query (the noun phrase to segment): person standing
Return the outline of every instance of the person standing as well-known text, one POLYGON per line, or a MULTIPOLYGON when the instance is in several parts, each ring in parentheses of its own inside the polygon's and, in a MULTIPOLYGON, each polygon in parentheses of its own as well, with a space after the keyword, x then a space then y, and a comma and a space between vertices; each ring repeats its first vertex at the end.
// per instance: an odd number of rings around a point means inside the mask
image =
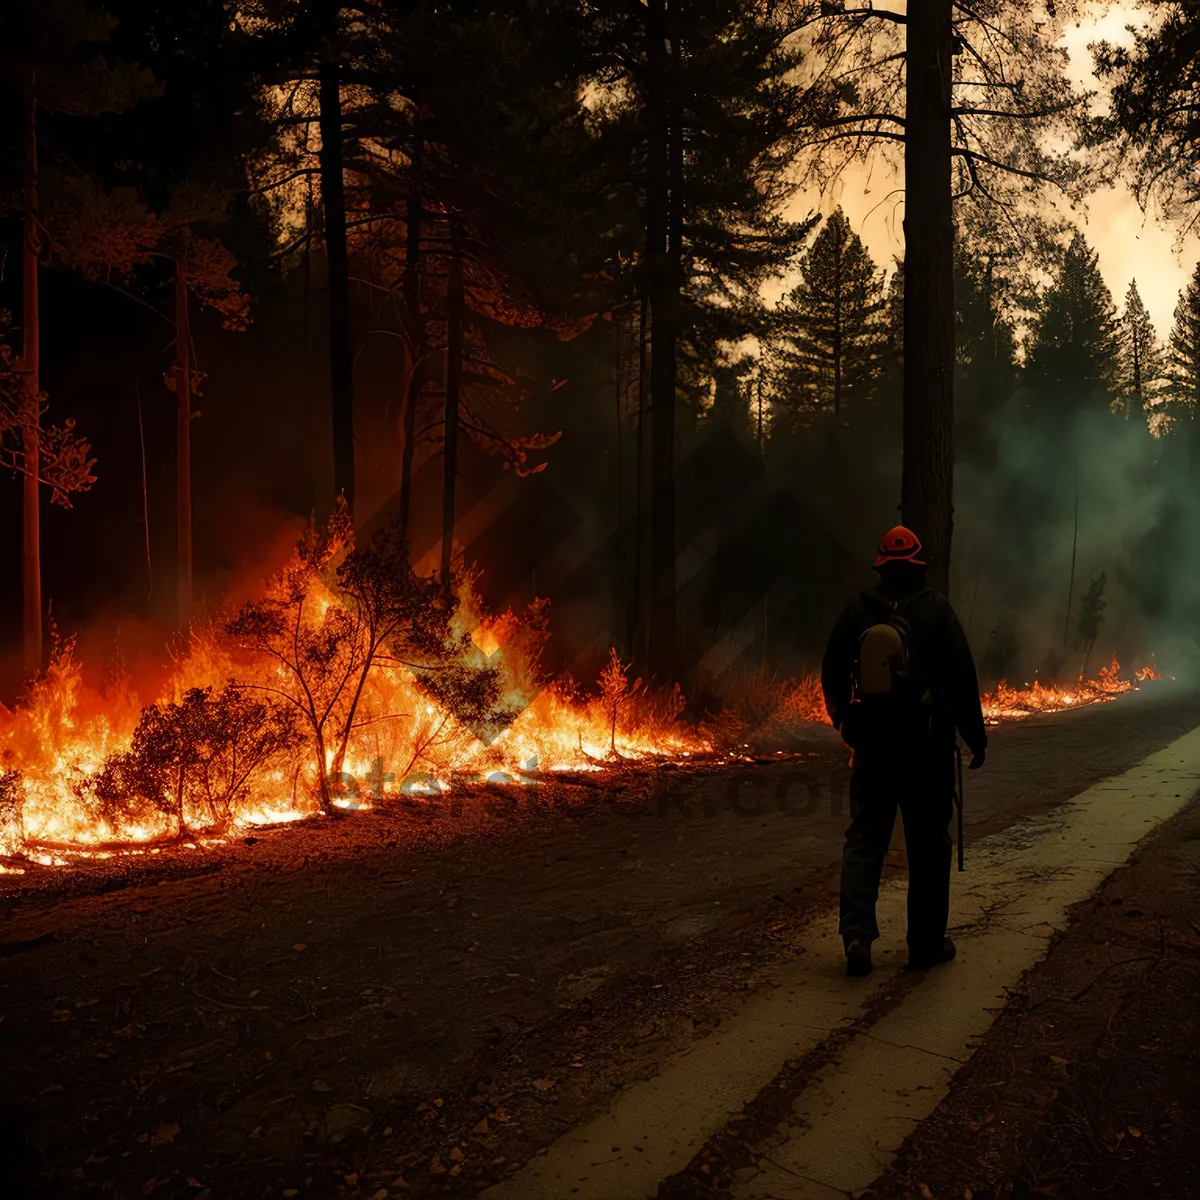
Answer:
POLYGON ((947 933, 952 846, 949 831, 954 792, 954 745, 959 733, 972 754, 971 770, 984 766, 987 741, 975 666, 964 630, 947 598, 926 585, 926 564, 919 538, 905 526, 896 526, 883 536, 874 564, 879 584, 848 604, 833 628, 822 664, 821 681, 828 716, 852 753, 851 815, 842 858, 839 926, 846 953, 848 976, 862 976, 872 972, 871 944, 879 937, 876 908, 882 870, 899 808, 904 827, 909 876, 907 911, 908 970, 923 970, 952 959, 957 951, 947 933))

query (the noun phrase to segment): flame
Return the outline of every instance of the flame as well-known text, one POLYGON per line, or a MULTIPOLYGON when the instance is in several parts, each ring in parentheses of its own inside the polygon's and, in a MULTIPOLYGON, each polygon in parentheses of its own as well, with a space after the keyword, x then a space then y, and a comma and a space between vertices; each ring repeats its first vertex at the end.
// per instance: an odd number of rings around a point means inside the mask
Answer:
MULTIPOLYGON (((544 604, 523 614, 485 612, 468 577, 453 619, 470 664, 498 671, 502 705, 515 714, 505 725, 483 731, 472 729, 432 696, 405 665, 389 661, 373 670, 364 689, 361 726, 352 733, 333 807, 352 811, 400 797, 435 797, 471 785, 524 787, 546 773, 599 772, 609 766, 667 759, 680 762, 722 751, 728 758, 743 755, 752 730, 769 735, 799 725, 828 721, 818 677, 758 682, 748 689, 741 710, 701 724, 684 722, 681 692, 655 693, 629 676, 615 653, 594 689, 582 689, 566 680, 543 684, 537 662, 545 637, 544 604)), ((128 796, 106 805, 97 798, 96 779, 113 757, 129 749, 145 705, 181 702, 191 688, 219 688, 228 680, 274 695, 288 682, 278 662, 253 659, 217 626, 195 633, 155 694, 142 697, 126 675, 99 682, 90 678, 67 643, 12 710, 0 706, 0 860, 0 873, 21 873, 20 860, 61 868, 81 859, 158 853, 164 844, 189 847, 222 842, 229 831, 281 824, 319 816, 317 757, 310 745, 275 756, 250 777, 223 815, 184 788, 173 813, 128 796)), ((1122 679, 1116 657, 1096 678, 1065 686, 1038 682, 1019 689, 1003 683, 981 699, 989 723, 1104 702, 1160 675, 1149 665, 1122 679)), ((307 609, 315 620, 338 600, 317 581, 307 609)), ((334 768, 332 751, 326 751, 326 769, 334 768)))
POLYGON ((1111 665, 1101 668, 1096 679, 1085 680, 1081 678, 1071 685, 1045 684, 1038 681, 1020 688, 1012 687, 1002 679, 995 691, 981 696, 985 718, 992 725, 1004 720, 1022 719, 1037 713, 1055 712, 1108 701, 1135 688, 1140 683, 1161 678, 1156 669, 1149 665, 1136 669, 1133 680, 1121 678, 1119 661, 1114 653, 1111 665))
MULTIPOLYGON (((251 660, 218 626, 195 633, 156 694, 141 696, 127 676, 97 683, 67 643, 12 710, 0 706, 0 857, 25 857, 48 866, 64 866, 77 857, 146 852, 160 844, 221 838, 230 826, 248 828, 292 822, 319 815, 316 760, 310 747, 274 762, 254 776, 223 822, 184 788, 181 820, 131 797, 114 811, 97 800, 93 784, 107 762, 129 748, 144 706, 179 702, 191 688, 219 688, 230 679, 268 694, 287 685, 279 663, 251 660), (5 803, 4 781, 17 781, 18 801, 5 803)), ((518 714, 500 730, 474 731, 428 693, 406 666, 388 661, 372 670, 363 695, 361 728, 353 733, 344 762, 341 789, 331 803, 341 810, 356 810, 399 796, 437 796, 463 784, 524 785, 543 772, 599 770, 612 761, 635 762, 711 751, 711 741, 702 731, 680 723, 681 697, 657 697, 633 683, 620 700, 615 724, 611 700, 563 681, 543 684, 536 662, 543 640, 526 615, 485 613, 468 580, 454 618, 457 633, 467 641, 469 664, 498 670, 502 707, 518 714)), ((317 581, 305 609, 316 623, 336 598, 317 581)), ((333 750, 325 753, 326 770, 333 768, 333 750)))

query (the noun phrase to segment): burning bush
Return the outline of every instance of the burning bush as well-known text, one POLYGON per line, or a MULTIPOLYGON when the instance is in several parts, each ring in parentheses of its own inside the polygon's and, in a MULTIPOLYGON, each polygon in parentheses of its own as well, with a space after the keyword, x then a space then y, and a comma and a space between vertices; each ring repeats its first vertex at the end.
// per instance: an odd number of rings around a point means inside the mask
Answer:
POLYGON ((247 800, 258 775, 297 748, 302 739, 295 713, 280 704, 252 698, 243 687, 233 683, 214 695, 211 688, 189 688, 180 703, 158 703, 143 710, 128 750, 111 756, 85 786, 111 824, 119 824, 132 810, 142 805, 170 817, 179 836, 186 834, 189 824, 222 832, 228 828, 238 805, 247 800))
POLYGON ((334 814, 354 731, 381 722, 409 720, 415 733, 413 763, 443 737, 447 725, 458 718, 452 708, 427 731, 416 686, 405 689, 411 711, 395 711, 390 702, 397 699, 396 672, 404 672, 414 684, 421 677, 436 700, 460 702, 466 717, 478 720, 494 705, 498 690, 494 671, 474 670, 458 661, 466 651, 466 639, 455 635, 450 624, 456 605, 433 578, 420 578, 409 564, 406 544, 396 525, 383 528, 368 547, 353 547, 353 531, 343 509, 323 531, 312 523, 290 565, 270 584, 264 597, 246 604, 225 629, 241 646, 266 666, 269 682, 252 682, 245 685, 271 694, 295 712, 311 740, 316 774, 316 798, 325 814, 334 814), (390 674, 392 686, 379 677, 390 674))

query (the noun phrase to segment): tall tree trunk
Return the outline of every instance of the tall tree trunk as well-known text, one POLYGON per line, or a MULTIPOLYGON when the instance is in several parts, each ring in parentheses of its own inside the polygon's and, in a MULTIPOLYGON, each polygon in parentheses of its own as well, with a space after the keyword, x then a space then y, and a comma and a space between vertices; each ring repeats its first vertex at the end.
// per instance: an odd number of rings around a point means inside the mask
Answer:
POLYGON ((647 47, 647 252, 653 333, 650 373, 652 486, 649 666, 652 676, 664 683, 674 678, 676 665, 675 494, 674 465, 676 360, 679 314, 678 253, 682 163, 677 101, 671 94, 670 64, 667 49, 667 16, 665 0, 648 0, 646 23, 647 47))
POLYGON ((843 298, 842 275, 845 246, 839 243, 834 274, 834 294, 833 361, 834 374, 833 387, 834 433, 840 433, 841 423, 841 402, 843 363, 842 358, 842 302, 843 298))
POLYGON ((406 203, 406 230, 405 273, 402 286, 409 360, 406 374, 402 433, 403 439, 398 520, 406 537, 410 530, 413 474, 415 457, 416 424, 424 373, 424 357, 426 352, 424 319, 421 307, 421 251, 423 204, 420 176, 423 162, 423 133, 414 115, 413 140, 411 155, 411 175, 406 203))
POLYGON ((445 372, 444 421, 444 455, 441 567, 441 579, 444 592, 449 596, 452 588, 452 555, 455 520, 455 494, 458 460, 459 422, 459 405, 463 365, 464 337, 464 297, 461 250, 456 229, 452 223, 447 305, 447 351, 445 372))
POLYGON ((25 411, 22 441, 23 549, 22 554, 23 596, 24 667, 29 675, 39 671, 43 665, 42 610, 40 564, 40 490, 38 477, 40 468, 40 324, 38 263, 40 250, 37 139, 36 75, 31 70, 26 101, 25 139, 26 177, 25 198, 26 211, 22 256, 22 305, 23 339, 21 362, 25 392, 25 411))
POLYGON ((902 511, 905 524, 915 529, 926 546, 931 586, 948 593, 952 527, 954 310, 950 116, 952 67, 952 0, 926 0, 910 6, 907 14, 905 168, 905 290, 903 336, 903 436, 902 511))
POLYGON ((343 497, 352 514, 355 496, 353 355, 349 305, 349 285, 343 162, 343 129, 340 86, 340 67, 330 52, 319 68, 319 87, 320 171, 328 281, 329 342, 334 480, 335 497, 343 497))
POLYGON ((192 416, 190 401, 190 330, 187 263, 189 236, 186 228, 181 231, 175 270, 175 388, 177 404, 176 456, 177 478, 177 602, 176 625, 178 630, 185 631, 189 628, 192 602, 192 533, 190 428, 192 416))
POLYGON ((632 635, 633 655, 641 670, 648 674, 650 657, 649 644, 649 627, 651 563, 651 427, 649 401, 649 366, 652 336, 650 312, 648 275, 644 274, 639 310, 638 378, 637 383, 638 408, 636 430, 636 505, 632 635))

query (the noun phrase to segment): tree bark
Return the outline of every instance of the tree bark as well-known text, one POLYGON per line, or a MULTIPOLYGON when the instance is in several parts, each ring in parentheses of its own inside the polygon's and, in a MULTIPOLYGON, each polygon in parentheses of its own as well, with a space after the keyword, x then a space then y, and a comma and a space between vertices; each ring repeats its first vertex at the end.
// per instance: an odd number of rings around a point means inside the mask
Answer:
POLYGON ((930 585, 948 593, 952 527, 954 310, 950 116, 952 69, 952 0, 926 0, 910 6, 907 14, 905 168, 905 291, 903 333, 903 457, 901 505, 904 523, 918 532, 928 555, 930 585))
POLYGON ((841 239, 841 230, 839 225, 839 241, 834 276, 834 298, 833 359, 834 373, 833 392, 834 428, 835 434, 840 434, 841 426, 842 356, 842 310, 843 296, 842 273, 845 249, 844 240, 841 239))
POLYGON ((676 522, 674 469, 676 357, 679 320, 679 277, 682 153, 678 98, 671 95, 670 61, 667 49, 668 24, 665 0, 648 0, 646 23, 647 49, 647 262, 650 278, 650 306, 653 332, 650 367, 652 497, 649 664, 651 676, 664 684, 675 677, 677 633, 675 551, 676 522))
POLYGON ((26 407, 22 437, 23 546, 22 550, 24 663, 26 673, 33 674, 41 670, 43 663, 42 608, 40 566, 40 391, 39 226, 36 75, 31 70, 26 100, 25 139, 26 170, 25 201, 26 210, 22 255, 22 308, 23 340, 21 360, 26 407))
POLYGON ((424 148, 423 134, 414 116, 413 141, 411 156, 411 176, 406 204, 406 230, 405 273, 402 286, 409 360, 406 376, 403 414, 401 474, 398 518, 401 530, 408 537, 410 528, 417 413, 421 395, 424 356, 426 352, 423 314, 421 308, 420 263, 423 214, 423 203, 420 182, 424 148))
POLYGON ((459 430, 459 405, 462 377, 464 338, 464 294, 459 240, 452 224, 447 305, 447 353, 445 370, 442 539, 441 546, 441 578, 443 590, 448 597, 452 590, 452 557, 455 520, 455 493, 457 473, 459 430))
POLYGON ((648 276, 644 275, 639 310, 638 373, 637 392, 638 396, 636 462, 636 505, 632 635, 633 655, 641 670, 648 675, 650 658, 649 643, 651 579, 651 428, 649 398, 649 367, 652 333, 650 315, 648 276))
POLYGON ((176 627, 181 632, 189 629, 192 601, 192 532, 190 427, 192 416, 190 400, 190 332, 187 263, 189 236, 186 227, 181 233, 175 269, 175 388, 177 405, 176 456, 177 478, 177 600, 176 627))
POLYGON ((321 145, 319 158, 328 282, 329 342, 334 480, 335 499, 342 496, 352 515, 355 495, 353 355, 349 303, 349 277, 343 168, 343 133, 339 64, 330 52, 319 66, 319 122, 321 145))

